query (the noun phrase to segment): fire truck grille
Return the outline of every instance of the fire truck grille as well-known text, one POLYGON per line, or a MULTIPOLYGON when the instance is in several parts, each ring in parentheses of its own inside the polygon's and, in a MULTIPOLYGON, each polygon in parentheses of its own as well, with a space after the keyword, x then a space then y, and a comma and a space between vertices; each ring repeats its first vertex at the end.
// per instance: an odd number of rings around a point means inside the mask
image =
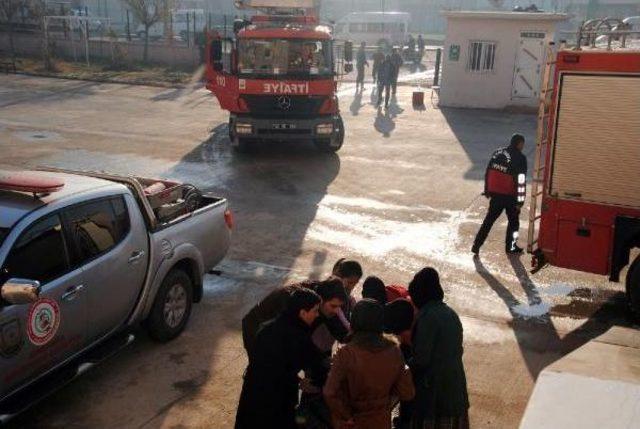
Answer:
POLYGON ((274 135, 278 134, 283 135, 310 135, 312 130, 306 129, 259 129, 257 134, 264 135, 274 135))
POLYGON ((276 96, 258 95, 243 95, 242 97, 245 101, 250 111, 252 116, 260 118, 294 119, 299 118, 311 118, 317 116, 321 107, 323 102, 327 98, 322 96, 298 96, 280 95, 276 96))

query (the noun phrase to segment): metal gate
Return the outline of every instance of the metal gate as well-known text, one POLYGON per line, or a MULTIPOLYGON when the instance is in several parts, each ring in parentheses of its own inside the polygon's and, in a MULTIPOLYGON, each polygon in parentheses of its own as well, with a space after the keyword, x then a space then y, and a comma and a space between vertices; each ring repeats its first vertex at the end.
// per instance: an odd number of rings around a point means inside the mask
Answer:
POLYGON ((521 32, 519 46, 516 58, 516 64, 513 82, 512 94, 512 98, 538 98, 540 92, 541 74, 542 68, 544 64, 544 40, 547 35, 543 32, 521 32))

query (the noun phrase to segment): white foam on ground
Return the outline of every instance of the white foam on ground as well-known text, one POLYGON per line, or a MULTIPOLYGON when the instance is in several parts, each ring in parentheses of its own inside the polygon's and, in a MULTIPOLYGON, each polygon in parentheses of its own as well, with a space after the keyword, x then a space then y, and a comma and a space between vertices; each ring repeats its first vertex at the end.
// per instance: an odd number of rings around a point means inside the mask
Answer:
POLYGON ((326 196, 319 204, 315 220, 307 231, 307 238, 318 241, 392 264, 398 268, 411 272, 427 263, 437 262, 441 264, 455 265, 467 268, 473 268, 473 263, 470 257, 460 255, 456 248, 460 239, 459 226, 467 220, 465 213, 453 211, 438 211, 427 206, 415 207, 397 206, 366 199, 355 199, 332 196, 326 196), (377 209, 408 210, 413 211, 422 210, 437 213, 442 220, 424 221, 419 217, 414 217, 409 221, 390 220, 383 214, 356 213, 350 209, 354 207, 377 209))
POLYGON ((400 190, 395 190, 395 189, 393 190, 389 190, 382 193, 382 194, 389 195, 399 195, 399 196, 407 194, 405 192, 400 190))
POLYGON ((568 295, 576 289, 576 286, 571 285, 564 283, 553 283, 547 287, 540 290, 541 294, 552 297, 564 297, 568 295))
POLYGON ((320 202, 321 205, 332 206, 339 206, 356 207, 366 209, 383 210, 406 211, 416 212, 417 211, 427 211, 436 212, 436 209, 425 205, 417 206, 410 206, 391 204, 376 200, 367 198, 355 197, 345 197, 333 195, 325 195, 320 202))
POLYGON ((363 157, 353 156, 341 156, 341 160, 366 164, 380 165, 386 168, 395 168, 403 170, 412 170, 431 171, 434 169, 430 166, 417 164, 399 160, 394 160, 391 162, 387 159, 372 159, 363 157))
POLYGON ((543 302, 531 305, 522 303, 518 305, 511 307, 512 311, 518 315, 525 318, 531 318, 540 317, 548 314, 551 307, 549 303, 543 302))

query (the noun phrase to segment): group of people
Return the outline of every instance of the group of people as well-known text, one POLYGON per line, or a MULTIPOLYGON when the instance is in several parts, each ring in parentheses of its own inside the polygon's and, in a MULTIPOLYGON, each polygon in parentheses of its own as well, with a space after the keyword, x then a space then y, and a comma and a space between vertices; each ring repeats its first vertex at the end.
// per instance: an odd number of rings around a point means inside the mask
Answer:
MULTIPOLYGON (((396 93, 400 69, 404 62, 403 55, 398 47, 394 47, 390 54, 385 54, 382 47, 379 46, 373 55, 371 68, 373 81, 377 88, 377 99, 376 106, 380 107, 384 98, 384 102, 385 108, 388 108, 390 98, 396 96, 396 93)), ((356 55, 356 91, 364 91, 365 68, 370 66, 366 53, 366 43, 362 41, 356 55)), ((417 39, 410 35, 405 50, 404 56, 413 61, 414 64, 419 64, 422 60, 424 53, 425 45, 424 40, 420 34, 417 39), (419 49, 416 51, 416 44, 419 49)))
POLYGON ((363 283, 361 300, 356 300, 352 292, 363 276, 361 265, 356 261, 341 259, 335 265, 330 277, 322 281, 306 281, 277 288, 249 311, 242 321, 243 340, 249 362, 245 373, 235 424, 235 429, 292 429, 296 428, 379 429, 467 428, 469 403, 462 357, 463 330, 457 314, 443 302, 444 294, 437 271, 429 266, 416 273, 408 286, 386 285, 379 277, 367 277, 363 283), (399 404, 399 414, 392 422, 392 410, 399 404))
MULTIPOLYGON (((400 69, 404 62, 398 48, 393 48, 391 54, 385 54, 380 46, 373 55, 372 74, 373 81, 377 86, 377 92, 378 96, 376 106, 381 107, 384 92, 384 103, 386 109, 389 105, 389 101, 391 96, 395 97, 400 69)), ((366 57, 366 43, 362 42, 356 56, 356 91, 360 91, 364 90, 365 67, 370 67, 366 57)))
POLYGON ((408 59, 412 59, 414 64, 420 64, 424 55, 425 47, 425 41, 420 34, 416 40, 410 33, 408 40, 406 44, 407 54, 408 59), (417 51, 415 50, 417 46, 417 51))
MULTIPOLYGON (((360 301, 352 294, 364 274, 358 261, 340 259, 334 266, 330 277, 322 281, 310 280, 277 288, 249 311, 242 321, 242 335, 249 362, 245 373, 235 424, 235 429, 392 429, 433 429, 440 428, 467 429, 469 402, 463 360, 463 330, 458 314, 443 302, 444 294, 438 271, 428 266, 415 274, 408 286, 388 285, 379 277, 369 276, 363 281, 360 301), (399 408, 398 416, 392 420, 392 409, 399 408)), ((524 250, 517 246, 520 208, 525 202, 527 162, 523 153, 525 137, 514 133, 508 146, 494 151, 486 169, 484 195, 490 198, 489 209, 472 247, 473 254, 477 258, 491 228, 502 212, 506 211, 509 222, 505 239, 505 253, 520 254, 524 250)))

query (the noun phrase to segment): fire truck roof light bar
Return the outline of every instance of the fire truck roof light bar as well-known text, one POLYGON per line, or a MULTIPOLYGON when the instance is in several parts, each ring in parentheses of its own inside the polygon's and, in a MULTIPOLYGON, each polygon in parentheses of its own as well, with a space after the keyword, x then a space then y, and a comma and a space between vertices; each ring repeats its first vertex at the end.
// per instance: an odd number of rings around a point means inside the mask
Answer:
POLYGON ((315 17, 306 15, 261 15, 252 17, 252 23, 256 24, 261 23, 287 23, 310 24, 316 24, 319 22, 315 17))

